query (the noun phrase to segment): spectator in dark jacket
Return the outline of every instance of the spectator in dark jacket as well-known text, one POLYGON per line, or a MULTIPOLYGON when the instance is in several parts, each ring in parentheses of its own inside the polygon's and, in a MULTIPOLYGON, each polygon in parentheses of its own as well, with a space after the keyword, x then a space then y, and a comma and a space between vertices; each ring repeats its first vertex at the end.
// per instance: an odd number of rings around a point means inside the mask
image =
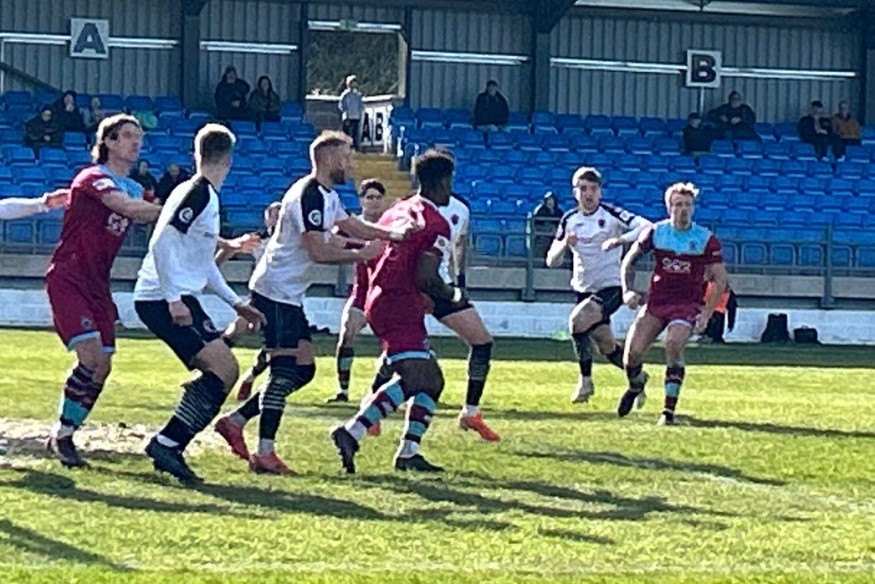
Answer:
POLYGON ((162 204, 166 201, 173 189, 181 183, 189 178, 188 173, 177 164, 172 163, 167 166, 166 171, 158 182, 155 194, 156 202, 162 204))
POLYGON ((153 202, 155 199, 157 187, 157 183, 154 177, 149 171, 149 163, 145 160, 140 160, 137 166, 130 172, 130 177, 142 186, 144 190, 143 197, 146 201, 153 202))
POLYGON ((730 140, 760 140, 755 130, 756 116, 752 108, 744 102, 740 92, 732 91, 729 96, 728 102, 709 112, 708 119, 715 129, 715 136, 730 140))
POLYGON ((509 107, 506 98, 500 93, 498 83, 493 80, 487 81, 486 90, 478 95, 475 104, 473 119, 473 124, 476 129, 495 131, 508 124, 509 116, 509 107))
POLYGON ((841 158, 844 154, 844 145, 840 138, 833 132, 831 120, 824 113, 823 103, 819 100, 811 101, 809 114, 801 118, 798 123, 797 128, 801 140, 814 146, 816 156, 820 160, 827 156, 830 146, 836 159, 841 158))
POLYGON ((247 104, 247 97, 250 92, 250 85, 245 81, 238 78, 235 66, 227 66, 220 82, 216 87, 214 95, 217 117, 226 120, 242 120, 249 119, 250 115, 247 104))
POLYGON ((56 124, 53 118, 53 111, 51 106, 45 105, 40 112, 25 123, 23 141, 24 145, 32 148, 37 155, 41 147, 61 147, 64 134, 56 124))
POLYGON ((541 258, 545 257, 553 239, 553 235, 563 215, 563 211, 558 204, 558 199, 552 191, 548 191, 544 196, 542 202, 537 206, 533 212, 534 244, 534 257, 541 258))
POLYGON ((688 119, 688 123, 683 130, 684 153, 688 155, 696 155, 709 152, 713 138, 711 129, 703 126, 701 116, 697 111, 689 114, 688 119))
POLYGON ((280 121, 280 115, 281 105, 279 95, 274 91, 271 80, 268 76, 264 75, 258 78, 257 85, 250 95, 249 100, 249 109, 253 118, 259 130, 263 121, 280 121))
POLYGON ((68 90, 57 100, 52 104, 54 124, 63 132, 85 132, 85 125, 82 114, 76 104, 76 91, 68 90))

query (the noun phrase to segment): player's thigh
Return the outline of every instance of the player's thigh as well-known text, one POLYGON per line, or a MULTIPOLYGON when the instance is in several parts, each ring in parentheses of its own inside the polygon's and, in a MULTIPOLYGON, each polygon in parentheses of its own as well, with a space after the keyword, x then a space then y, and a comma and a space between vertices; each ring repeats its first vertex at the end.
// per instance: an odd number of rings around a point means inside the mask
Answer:
POLYGON ((236 381, 239 375, 239 366, 237 361, 231 350, 224 341, 220 339, 216 339, 205 344, 201 350, 196 354, 192 361, 192 367, 205 372, 211 372, 218 376, 225 384, 226 389, 232 387, 236 381))
POLYGON ((426 359, 424 355, 420 357, 402 359, 392 362, 392 367, 401 379, 407 397, 411 397, 417 393, 424 392, 437 399, 444 388, 444 379, 442 371, 433 355, 431 355, 426 359))
POLYGON ((438 319, 443 325, 448 327, 460 338, 471 346, 487 344, 492 342, 492 337, 486 328, 484 323, 479 313, 474 306, 469 304, 466 308, 458 311, 452 312, 438 319))
POLYGON ((584 332, 599 324, 604 318, 603 308, 600 300, 593 294, 582 299, 572 310, 569 316, 569 328, 574 332, 584 332))
POLYGON ((684 349, 692 333, 692 326, 686 322, 674 322, 669 324, 666 330, 665 345, 666 359, 670 364, 675 362, 683 357, 684 349))
POLYGON ((640 310, 627 335, 625 346, 625 356, 634 355, 640 356, 650 347, 664 328, 663 322, 656 317, 650 314, 645 310, 640 310))
POLYGON ((106 351, 100 336, 83 339, 75 344, 72 349, 76 354, 78 363, 89 369, 93 372, 95 381, 100 382, 104 381, 108 375, 111 367, 111 355, 113 354, 106 351))
POLYGON ((616 345, 616 341, 611 328, 610 324, 600 324, 593 329, 591 333, 591 338, 593 342, 595 342, 601 353, 606 354, 614 350, 616 345))
POLYGON ((352 306, 346 305, 341 317, 340 330, 338 341, 338 345, 346 347, 351 346, 358 335, 367 324, 366 318, 362 310, 352 306))

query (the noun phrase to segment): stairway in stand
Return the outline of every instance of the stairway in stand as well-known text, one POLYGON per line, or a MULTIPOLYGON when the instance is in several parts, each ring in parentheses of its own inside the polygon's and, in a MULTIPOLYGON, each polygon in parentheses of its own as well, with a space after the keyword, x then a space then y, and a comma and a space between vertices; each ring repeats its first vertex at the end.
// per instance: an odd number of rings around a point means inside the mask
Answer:
POLYGON ((355 153, 355 168, 353 173, 356 189, 363 179, 374 178, 385 184, 388 198, 397 199, 405 196, 412 191, 410 176, 407 172, 398 170, 398 161, 391 156, 377 153, 355 153))

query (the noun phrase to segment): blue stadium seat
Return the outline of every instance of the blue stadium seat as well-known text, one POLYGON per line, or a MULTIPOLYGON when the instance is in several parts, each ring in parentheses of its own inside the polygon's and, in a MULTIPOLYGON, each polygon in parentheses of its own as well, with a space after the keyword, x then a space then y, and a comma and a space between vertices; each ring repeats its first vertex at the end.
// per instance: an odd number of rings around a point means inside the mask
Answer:
POLYGON ((0 129, 0 145, 20 145, 22 141, 23 132, 19 130, 11 129, 0 129))
POLYGON ((677 173, 692 174, 696 172, 696 164, 693 158, 686 156, 673 157, 670 166, 671 170, 677 173))
POLYGON ((845 160, 855 162, 869 163, 870 159, 870 154, 868 148, 865 146, 851 145, 846 147, 845 160))
POLYGON ((472 122, 471 111, 463 108, 453 108, 446 110, 445 115, 446 121, 449 128, 455 128, 470 129, 472 122))
POLYGON ((11 167, 16 166, 31 166, 35 164, 34 152, 29 148, 21 146, 14 146, 12 147, 4 148, 5 152, 5 160, 7 165, 11 167))
POLYGON ((486 145, 484 133, 478 130, 467 130, 461 133, 459 139, 459 144, 465 148, 470 149, 485 149, 486 145))
POLYGON ((628 116, 615 116, 611 122, 611 126, 617 136, 639 136, 640 134, 638 121, 634 117, 628 116))
POLYGON ((508 257, 519 258, 524 258, 528 257, 528 252, 527 237, 523 235, 508 235, 505 240, 506 247, 505 252, 508 257))
POLYGON ((598 153, 586 157, 583 163, 588 166, 592 166, 603 172, 607 172, 608 169, 614 166, 614 158, 608 154, 598 153))
POLYGON ((799 142, 792 145, 792 154, 794 159, 805 161, 812 161, 817 159, 813 145, 799 142))
POLYGON ((33 245, 35 238, 35 226, 33 221, 29 220, 6 221, 5 228, 5 238, 7 244, 24 245, 22 244, 33 245))
POLYGON ((867 247, 858 247, 856 262, 856 267, 861 268, 866 268, 868 269, 875 268, 875 247, 867 247))
POLYGON ((696 208, 695 221, 700 224, 707 226, 710 226, 716 223, 720 218, 720 209, 704 208, 696 208))
POLYGON ((553 167, 555 159, 555 154, 539 150, 529 151, 529 163, 545 167, 553 167))
POLYGON ((777 136, 780 141, 794 141, 794 137, 798 140, 798 136, 796 124, 787 122, 785 123, 779 123, 774 126, 776 138, 777 136))
POLYGON ((659 137, 664 136, 666 129, 666 122, 662 118, 650 117, 642 117, 639 122, 639 129, 641 134, 646 137, 659 137))
POLYGON ((609 117, 605 115, 595 114, 589 114, 584 119, 584 124, 589 133, 593 135, 613 134, 613 130, 611 128, 611 121, 609 117))
POLYGON ((125 104, 124 98, 121 95, 112 93, 105 93, 98 96, 100 98, 102 107, 109 111, 120 111, 124 110, 125 104))
POLYGON ((305 122, 306 123, 301 123, 290 126, 289 134, 291 139, 310 142, 309 141, 313 139, 315 135, 315 129, 313 125, 305 122))
POLYGON ((556 126, 556 119, 554 113, 547 111, 537 110, 532 112, 530 120, 533 126, 556 126))
POLYGON ((39 158, 40 164, 46 165, 44 164, 67 165, 67 158, 66 153, 63 149, 57 148, 42 148, 39 152, 39 158))
POLYGON ((281 175, 285 172, 285 165, 283 160, 272 156, 265 156, 260 160, 259 167, 259 173, 262 175, 276 174, 281 175))
POLYGON ((737 249, 735 244, 731 243, 724 243, 723 248, 723 255, 724 263, 731 266, 735 265, 737 263, 738 255, 737 249))
POLYGON ((85 148, 87 145, 87 141, 86 137, 83 133, 79 132, 66 132, 63 139, 63 143, 65 146, 78 147, 85 148))
POLYGON ((285 141, 285 142, 274 143, 274 152, 276 156, 283 158, 291 156, 302 157, 308 157, 307 144, 295 141, 285 141))
POLYGON ((84 149, 69 150, 65 149, 68 165, 74 168, 81 168, 91 163, 91 155, 84 149))
POLYGON ((562 135, 546 135, 541 144, 544 149, 550 152, 556 153, 561 152, 566 152, 570 151, 570 146, 566 136, 562 135))
POLYGON ((767 123, 760 122, 755 124, 754 128, 756 132, 760 138, 767 142, 775 140, 774 129, 774 125, 767 123))
POLYGON ((832 178, 827 181, 826 190, 833 196, 850 196, 855 190, 855 184, 851 181, 844 178, 832 178))
POLYGON ((796 254, 794 246, 790 244, 774 242, 769 244, 769 254, 768 258, 770 264, 778 266, 793 266, 796 262, 796 254))
POLYGON ((768 210, 784 211, 787 208, 790 198, 786 193, 779 192, 777 193, 770 193, 764 196, 761 201, 761 208, 768 210))
POLYGON ((667 137, 663 138, 656 138, 653 143, 653 152, 664 155, 677 155, 681 154, 681 146, 678 140, 674 138, 667 137))
POLYGON ((158 96, 153 99, 153 102, 155 111, 161 113, 175 111, 181 111, 184 109, 179 98, 175 96, 158 96))
MULTIPOLYGON (((745 177, 738 174, 727 174, 723 175, 715 175, 715 186, 718 186, 723 189, 743 189, 745 182, 745 177)), ((702 178, 704 178, 703 174, 702 178)))
POLYGON ((859 214, 843 213, 839 213, 835 218, 833 223, 836 229, 852 229, 859 230, 862 226, 862 216, 859 214))
POLYGON ((791 160, 781 161, 780 167, 782 175, 797 178, 806 177, 808 169, 804 161, 791 160))
POLYGON ((800 211, 814 211, 818 202, 818 195, 812 194, 802 193, 793 195, 788 202, 788 209, 792 208, 792 209, 800 211))
POLYGON ((236 134, 238 138, 243 137, 257 137, 257 131, 254 121, 245 120, 234 120, 231 125, 232 131, 236 134))
MULTIPOLYGON (((303 108, 299 102, 286 101, 282 103, 281 110, 281 117, 292 119, 301 119, 303 116, 303 108)), ((410 108, 398 107, 392 110, 390 118, 408 113, 411 120, 413 117, 413 113, 410 108)))
POLYGON ((865 197, 875 197, 875 180, 871 179, 865 179, 857 182, 857 192, 858 196, 865 197))
POLYGON ((237 143, 241 153, 243 153, 250 157, 256 158, 261 161, 270 155, 271 147, 269 143, 261 140, 249 138, 241 138, 237 143))
POLYGON ((22 185, 27 184, 32 184, 43 185, 47 182, 45 172, 43 168, 39 166, 22 166, 13 168, 13 173, 16 177, 17 182, 22 185))
POLYGON ((575 135, 571 142, 571 146, 574 151, 580 153, 595 153, 599 151, 598 143, 596 137, 586 134, 581 134, 579 135, 575 135))
POLYGON ((625 153, 626 151, 624 139, 612 134, 606 134, 598 137, 598 143, 600 152, 605 153, 625 153))
POLYGON ((62 226, 62 220, 60 216, 52 218, 40 219, 37 224, 37 242, 41 244, 56 244, 60 237, 62 226))
POLYGON ((772 188, 776 193, 791 194, 795 195, 798 191, 799 183, 799 179, 786 176, 777 176, 772 183, 772 188))
POLYGON ((820 214, 824 216, 829 213, 839 213, 842 209, 842 199, 829 195, 819 195, 816 197, 817 201, 815 208, 821 212, 820 214))
POLYGON ((653 145, 651 140, 637 135, 634 135, 626 139, 626 151, 631 154, 642 155, 649 155, 653 153, 653 145))
POLYGON ((755 162, 755 172, 762 176, 779 176, 781 173, 781 168, 778 161, 771 159, 762 159, 755 162))
POLYGON ((584 121, 579 114, 558 114, 555 119, 555 124, 563 134, 579 134, 585 131, 584 121))
POLYGON ((836 176, 850 180, 858 180, 866 176, 868 169, 868 164, 859 162, 847 161, 838 161, 836 164, 836 176))
POLYGON ((725 162, 723 158, 716 156, 702 156, 699 160, 700 171, 705 174, 717 174, 722 175, 725 171, 725 162))
POLYGON ((474 244, 475 252, 482 255, 496 257, 501 255, 502 247, 502 241, 500 236, 488 234, 474 235, 474 244))
POLYGON ((520 131, 529 132, 531 129, 528 120, 528 115, 523 112, 510 112, 508 122, 505 127, 505 130, 509 132, 516 131, 520 131))
POLYGON ((758 141, 748 140, 738 141, 736 145, 739 155, 744 158, 753 159, 758 159, 763 157, 763 144, 758 141))
POLYGON ((725 223, 729 226, 746 226, 751 224, 751 214, 749 211, 740 209, 734 209, 730 208, 721 213, 721 221, 725 223))
POLYGON ((763 265, 768 263, 768 256, 766 246, 760 243, 746 243, 741 245, 741 263, 744 265, 763 265))
POLYGON ((514 146, 514 138, 507 132, 492 132, 486 134, 489 146, 494 149, 512 149, 514 146))
POLYGON ((128 110, 133 112, 146 111, 154 111, 154 105, 153 101, 150 97, 143 95, 129 95, 124 101, 124 105, 128 110))
POLYGON ((543 184, 545 175, 544 171, 541 167, 528 165, 519 168, 517 175, 518 182, 530 185, 543 184))
POLYGON ((12 169, 4 165, 0 164, 0 185, 11 183, 13 182, 13 176, 12 169))
POLYGON ((762 205, 762 196, 756 192, 744 191, 733 194, 735 195, 732 198, 732 207, 745 210, 754 210, 760 208, 762 205))
POLYGON ((791 157, 791 149, 789 144, 782 142, 773 142, 763 144, 763 153, 765 157, 776 160, 789 160, 791 157))
POLYGON ((500 200, 491 200, 490 212, 494 215, 501 215, 506 216, 515 214, 517 210, 515 202, 500 200))
POLYGON ((32 106, 34 102, 34 99, 31 93, 27 91, 14 90, 8 91, 3 95, 3 102, 8 106, 32 106))
POLYGON ((791 209, 784 212, 782 223, 788 227, 802 227, 808 225, 809 217, 811 210, 791 209))
POLYGON ((732 141, 728 140, 719 139, 713 141, 711 147, 711 154, 720 157, 735 157, 736 154, 735 147, 732 141))
POLYGON ((726 158, 724 168, 727 175, 745 175, 743 176, 751 175, 754 171, 754 160, 746 158, 726 158))
POLYGON ((425 107, 417 110, 416 112, 416 116, 418 127, 423 128, 443 128, 445 124, 443 113, 437 108, 425 107))
POLYGON ((771 183, 772 179, 766 176, 756 174, 747 178, 746 183, 746 187, 748 191, 758 191, 767 192, 771 190, 771 183))

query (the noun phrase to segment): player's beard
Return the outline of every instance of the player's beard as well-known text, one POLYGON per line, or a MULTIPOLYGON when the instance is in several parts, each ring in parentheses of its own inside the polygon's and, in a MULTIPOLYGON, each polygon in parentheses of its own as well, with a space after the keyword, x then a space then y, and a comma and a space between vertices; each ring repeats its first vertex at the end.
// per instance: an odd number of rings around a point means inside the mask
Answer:
POLYGON ((347 180, 346 171, 341 168, 336 168, 331 171, 329 175, 332 181, 336 184, 344 184, 347 180))

